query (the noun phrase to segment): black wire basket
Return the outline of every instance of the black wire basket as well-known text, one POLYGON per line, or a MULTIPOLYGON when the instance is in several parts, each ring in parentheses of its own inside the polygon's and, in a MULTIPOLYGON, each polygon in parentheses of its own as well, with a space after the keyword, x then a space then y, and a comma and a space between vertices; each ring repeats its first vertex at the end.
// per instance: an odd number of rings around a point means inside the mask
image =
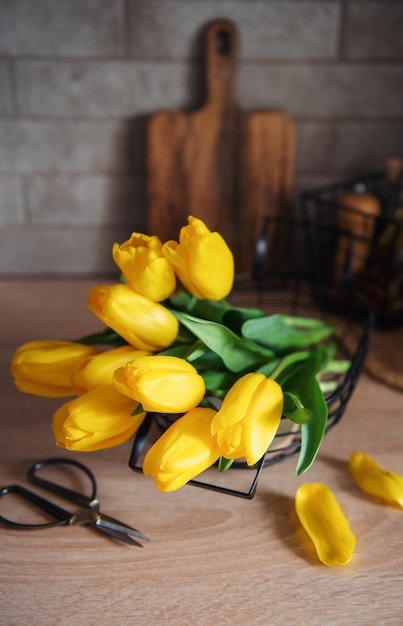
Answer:
MULTIPOLYGON (((258 307, 269 313, 286 313, 303 317, 319 317, 331 323, 336 329, 337 357, 351 361, 348 370, 338 376, 336 389, 325 395, 328 408, 327 432, 340 421, 359 378, 368 348, 373 321, 373 316, 365 302, 351 293, 347 294, 337 287, 322 283, 306 259, 307 245, 311 254, 313 243, 308 238, 309 224, 304 222, 274 219, 266 219, 256 249, 256 256, 252 273, 237 276, 232 294, 228 299, 237 306, 258 307)), ((237 461, 224 473, 212 468, 201 474, 198 479, 190 480, 189 484, 222 493, 250 499, 254 496, 260 475, 263 469, 294 457, 299 454, 301 447, 301 428, 283 417, 277 436, 263 458, 252 469, 241 460, 237 461)), ((144 450, 179 416, 149 413, 135 437, 128 467, 141 473, 144 450)), ((317 239, 315 246, 320 245, 317 239)))
POLYGON ((301 197, 301 216, 307 223, 306 235, 308 243, 316 240, 317 244, 312 246, 315 256, 311 256, 311 274, 315 273, 315 279, 337 285, 340 289, 349 290, 365 298, 369 305, 376 314, 376 323, 379 328, 387 328, 403 323, 403 184, 397 177, 396 182, 389 182, 385 172, 378 172, 336 184, 304 192, 301 197), (351 204, 353 196, 372 197, 377 201, 379 209, 377 213, 370 213, 351 204))

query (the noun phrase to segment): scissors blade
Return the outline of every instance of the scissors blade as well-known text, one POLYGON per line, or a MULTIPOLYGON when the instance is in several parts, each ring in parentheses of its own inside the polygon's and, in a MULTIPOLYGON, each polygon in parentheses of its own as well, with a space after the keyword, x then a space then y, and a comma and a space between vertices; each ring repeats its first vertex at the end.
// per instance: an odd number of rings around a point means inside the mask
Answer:
POLYGON ((103 527, 96 524, 94 527, 102 533, 125 543, 139 547, 144 547, 141 543, 137 541, 130 536, 120 531, 116 531, 110 528, 103 527))
POLYGON ((138 530, 112 517, 99 512, 96 514, 96 518, 95 522, 98 527, 105 527, 113 530, 119 532, 135 536, 144 540, 149 540, 148 537, 138 530))

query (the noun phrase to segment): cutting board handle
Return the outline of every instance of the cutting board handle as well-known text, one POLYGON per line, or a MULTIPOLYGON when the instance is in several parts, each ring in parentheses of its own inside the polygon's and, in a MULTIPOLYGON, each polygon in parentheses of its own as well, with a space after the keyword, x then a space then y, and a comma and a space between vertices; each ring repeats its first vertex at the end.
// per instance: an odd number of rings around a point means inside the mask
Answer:
POLYGON ((238 50, 238 34, 236 26, 232 21, 224 19, 219 19, 214 21, 207 27, 205 39, 206 72, 207 92, 207 99, 206 106, 211 107, 224 109, 233 104, 233 100, 235 68, 238 50))

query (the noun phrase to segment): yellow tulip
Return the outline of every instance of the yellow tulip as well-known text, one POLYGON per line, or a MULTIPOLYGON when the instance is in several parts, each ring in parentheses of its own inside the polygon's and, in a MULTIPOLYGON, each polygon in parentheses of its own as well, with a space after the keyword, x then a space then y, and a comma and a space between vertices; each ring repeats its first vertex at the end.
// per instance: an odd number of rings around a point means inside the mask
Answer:
POLYGON ((172 356, 156 356, 141 357, 116 370, 114 374, 113 381, 116 387, 121 393, 131 397, 142 405, 145 411, 169 413, 183 413, 197 406, 205 395, 205 385, 203 379, 191 364, 180 358, 172 356))
POLYGON ((112 384, 113 373, 116 369, 141 356, 150 355, 151 352, 143 350, 137 350, 131 346, 127 345, 111 349, 84 360, 80 364, 73 373, 71 379, 72 388, 77 395, 81 395, 86 392, 97 387, 112 384))
POLYGON ((296 510, 299 520, 313 542, 319 559, 327 566, 346 565, 352 558, 356 543, 356 539, 350 528, 348 521, 344 515, 332 491, 322 483, 307 483, 301 485, 297 491, 295 501, 296 510))
POLYGON ((274 380, 267 378, 262 374, 250 373, 244 376, 235 383, 224 398, 222 405, 212 423, 212 435, 217 434, 217 440, 223 456, 228 459, 234 459, 245 457, 248 465, 253 465, 259 461, 265 453, 275 436, 281 420, 283 405, 283 395, 281 387, 274 380))
POLYGON ((155 479, 155 486, 160 490, 166 492, 172 491, 181 487, 200 473, 215 463, 220 456, 220 452, 215 438, 211 434, 211 423, 216 411, 208 408, 194 408, 174 422, 156 442, 150 447, 145 456, 143 464, 143 473, 155 479))
POLYGON ((54 415, 52 426, 57 445, 63 448, 76 451, 93 451, 116 446, 126 441, 137 431, 145 416, 144 412, 131 416, 139 404, 118 392, 113 385, 97 388, 61 406, 54 415))
POLYGON ((189 224, 181 229, 179 243, 175 241, 168 241, 163 246, 163 253, 173 266, 179 279, 186 289, 196 298, 217 301, 227 296, 232 288, 234 277, 234 259, 231 251, 220 234, 209 230, 202 220, 190 216, 188 220, 189 224))
POLYGON ((98 353, 98 349, 75 342, 43 340, 25 343, 17 349, 13 356, 10 367, 15 384, 19 391, 45 397, 60 397, 74 395, 71 383, 71 374, 83 360, 98 353))
POLYGON ((372 458, 360 452, 350 454, 349 470, 352 477, 358 486, 365 492, 382 500, 387 504, 396 505, 403 508, 403 476, 397 474, 380 468, 372 458))
POLYGON ((100 320, 116 332, 134 347, 141 350, 156 351, 170 345, 176 337, 178 330, 178 323, 175 317, 163 306, 148 299, 132 290, 128 285, 117 284, 94 287, 89 291, 88 307, 100 320))
POLYGON ((149 236, 138 233, 132 233, 130 239, 121 244, 114 243, 112 254, 115 262, 120 269, 129 286, 135 291, 152 300, 158 302, 168 298, 174 291, 176 284, 176 277, 172 266, 162 253, 162 244, 158 236, 149 236))

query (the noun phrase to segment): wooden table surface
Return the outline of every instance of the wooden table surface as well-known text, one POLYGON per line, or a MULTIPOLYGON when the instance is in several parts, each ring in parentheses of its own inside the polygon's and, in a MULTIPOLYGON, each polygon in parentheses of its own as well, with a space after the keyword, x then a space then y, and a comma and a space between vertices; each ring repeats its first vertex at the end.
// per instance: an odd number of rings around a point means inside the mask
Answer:
POLYGON ((403 474, 403 394, 362 374, 342 421, 327 436, 314 466, 302 477, 294 477, 295 458, 264 470, 254 499, 250 501, 189 486, 168 495, 156 491, 152 481, 128 469, 130 442, 114 449, 92 453, 72 453, 56 449, 51 431, 51 414, 65 400, 40 398, 16 392, 8 370, 11 355, 18 345, 29 340, 52 338, 74 339, 100 326, 86 308, 87 289, 98 281, 61 280, 57 281, 0 281, 1 391, 0 484, 25 483, 25 471, 32 462, 48 456, 65 455, 85 462, 96 473, 102 510, 139 528, 151 538, 142 550, 106 538, 82 525, 24 532, 1 528, 0 577, 0 623, 5 626, 79 624, 95 625, 134 624, 150 626, 169 625, 293 625, 402 624, 403 562, 403 512, 374 502, 359 491, 347 474, 346 461, 351 450, 368 452, 381 466, 403 474), (353 561, 345 567, 328 568, 319 562, 311 544, 298 522, 294 511, 294 495, 300 483, 321 481, 333 489, 358 539, 353 561))

